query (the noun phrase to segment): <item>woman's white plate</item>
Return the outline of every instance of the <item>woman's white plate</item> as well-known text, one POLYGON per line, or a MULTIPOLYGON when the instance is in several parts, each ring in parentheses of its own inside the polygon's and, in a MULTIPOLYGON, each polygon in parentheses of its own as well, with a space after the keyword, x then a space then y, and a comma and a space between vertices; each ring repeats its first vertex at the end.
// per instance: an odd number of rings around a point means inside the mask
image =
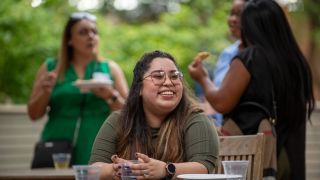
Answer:
POLYGON ((243 177, 240 175, 234 175, 218 174, 182 174, 177 176, 178 178, 183 179, 190 180, 188 179, 197 180, 218 180, 235 179, 243 177))
POLYGON ((113 83, 114 82, 110 80, 108 81, 104 81, 88 80, 78 80, 74 82, 74 85, 78 87, 82 90, 89 90, 93 88, 97 88, 111 86, 113 83))

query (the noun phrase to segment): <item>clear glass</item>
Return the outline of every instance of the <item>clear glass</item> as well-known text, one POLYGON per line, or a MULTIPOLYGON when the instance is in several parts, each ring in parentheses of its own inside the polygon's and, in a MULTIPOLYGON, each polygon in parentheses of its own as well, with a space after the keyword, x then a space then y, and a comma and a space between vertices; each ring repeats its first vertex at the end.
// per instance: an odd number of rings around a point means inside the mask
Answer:
POLYGON ((130 166, 133 164, 139 164, 139 161, 137 160, 128 160, 121 164, 121 179, 124 180, 129 180, 136 179, 136 175, 132 173, 130 166))
POLYGON ((237 161, 222 161, 224 172, 225 174, 230 175, 239 175, 243 176, 241 178, 237 178, 237 180, 246 180, 247 169, 248 167, 249 161, 243 160, 239 160, 237 161))
POLYGON ((100 179, 101 167, 97 166, 83 165, 74 165, 73 168, 75 174, 76 180, 98 180, 100 179))
POLYGON ((52 154, 53 161, 54 163, 54 167, 57 169, 68 169, 70 164, 71 154, 67 153, 54 153, 56 154, 52 154))

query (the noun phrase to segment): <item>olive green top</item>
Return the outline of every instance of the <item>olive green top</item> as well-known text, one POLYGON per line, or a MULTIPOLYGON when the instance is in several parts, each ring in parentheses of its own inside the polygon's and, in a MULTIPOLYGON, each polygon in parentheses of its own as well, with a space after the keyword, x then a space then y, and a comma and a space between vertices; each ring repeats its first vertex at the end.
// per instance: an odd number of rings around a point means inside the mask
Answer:
MULTIPOLYGON (((75 145, 73 157, 73 164, 87 164, 90 156, 91 150, 95 137, 103 123, 110 113, 110 109, 107 103, 103 99, 96 96, 92 92, 85 93, 81 93, 78 87, 72 84, 78 79, 78 77, 74 69, 73 65, 70 65, 65 72, 62 80, 58 80, 51 93, 49 104, 50 109, 48 113, 48 119, 42 132, 41 141, 54 140, 68 140, 73 141, 75 128, 78 120, 80 117, 80 125, 78 137, 75 145)), ((111 77, 107 62, 100 62, 92 60, 86 67, 84 79, 91 79, 93 72, 102 72, 111 77)), ((56 65, 56 61, 53 59, 46 60, 48 71, 52 71, 56 65)))
MULTIPOLYGON (((184 143, 185 153, 184 162, 198 162, 202 164, 207 168, 209 173, 212 173, 214 168, 217 164, 217 161, 219 152, 219 141, 217 133, 213 124, 204 113, 196 113, 191 115, 188 119, 186 124, 184 128, 184 143)), ((111 114, 102 126, 97 136, 93 146, 90 160, 90 164, 96 162, 101 162, 112 163, 111 158, 112 155, 116 154, 116 144, 118 140, 117 134, 116 132, 119 125, 118 120, 121 112, 118 111, 111 114)), ((159 129, 153 129, 152 132, 153 136, 155 131, 156 133, 159 129)), ((156 140, 158 138, 152 138, 152 140, 156 140)))

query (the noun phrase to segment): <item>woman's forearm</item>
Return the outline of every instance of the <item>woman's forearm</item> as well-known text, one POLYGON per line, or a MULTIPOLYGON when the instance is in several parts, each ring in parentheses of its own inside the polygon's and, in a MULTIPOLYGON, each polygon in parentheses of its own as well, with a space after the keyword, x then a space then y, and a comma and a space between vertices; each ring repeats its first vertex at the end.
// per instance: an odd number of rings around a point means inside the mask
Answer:
POLYGON ((33 87, 31 96, 28 105, 28 113, 31 120, 36 120, 42 117, 46 112, 52 90, 56 82, 57 76, 58 75, 54 72, 48 72, 45 64, 43 64, 40 68, 36 77, 33 87))
POLYGON ((28 106, 28 113, 31 120, 36 120, 40 118, 46 113, 47 107, 49 102, 50 94, 44 91, 40 90, 39 91, 34 93, 34 94, 29 101, 28 106))
POLYGON ((174 179, 177 175, 182 174, 207 174, 208 172, 207 168, 202 164, 197 162, 185 162, 183 163, 174 163, 174 164, 176 167, 176 171, 174 179))
POLYGON ((101 167, 101 170, 100 179, 113 179, 115 172, 113 169, 113 165, 108 163, 100 162, 96 162, 90 165, 97 166, 101 167))

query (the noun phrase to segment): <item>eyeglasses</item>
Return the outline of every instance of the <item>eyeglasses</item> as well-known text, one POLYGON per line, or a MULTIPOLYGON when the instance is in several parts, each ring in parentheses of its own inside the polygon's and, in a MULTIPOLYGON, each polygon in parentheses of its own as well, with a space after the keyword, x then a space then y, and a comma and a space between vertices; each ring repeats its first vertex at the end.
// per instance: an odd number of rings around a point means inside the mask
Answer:
POLYGON ((70 18, 75 19, 87 19, 92 21, 96 21, 96 16, 92 14, 85 12, 74 12, 76 13, 72 13, 70 17, 70 18))
MULTIPOLYGON (((162 70, 157 70, 150 73, 150 74, 143 78, 143 80, 149 77, 151 77, 151 79, 155 86, 156 85, 162 85, 166 80, 166 72, 162 70)), ((180 83, 182 78, 183 78, 183 74, 180 72, 176 70, 172 70, 174 71, 170 71, 168 74, 169 77, 171 82, 175 85, 180 83)))

